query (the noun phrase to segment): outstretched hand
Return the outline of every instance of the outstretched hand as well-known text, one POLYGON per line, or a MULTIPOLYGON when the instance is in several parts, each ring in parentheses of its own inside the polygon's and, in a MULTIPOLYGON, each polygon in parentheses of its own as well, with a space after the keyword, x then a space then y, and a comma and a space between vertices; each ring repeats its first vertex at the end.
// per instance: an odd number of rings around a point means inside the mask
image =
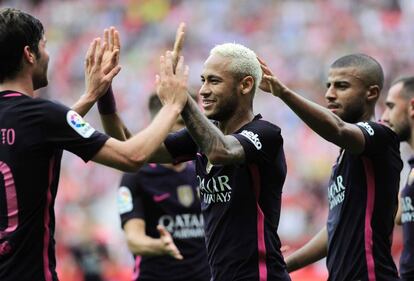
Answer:
POLYGON ((280 82, 276 76, 273 73, 264 61, 258 57, 257 58, 260 63, 261 68, 263 72, 263 74, 261 82, 259 86, 259 88, 265 92, 271 93, 275 96, 279 97, 287 88, 284 84, 280 82))
POLYGON ((165 254, 169 255, 176 259, 180 260, 184 259, 177 247, 173 241, 171 234, 162 226, 158 224, 157 229, 159 232, 161 241, 162 241, 164 248, 165 254))
POLYGON ((174 73, 173 61, 174 59, 172 51, 167 51, 165 55, 160 57, 160 74, 156 76, 156 84, 157 94, 163 104, 171 104, 179 106, 180 110, 184 107, 187 101, 187 84, 189 72, 189 67, 186 65, 184 65, 184 58, 180 56, 174 73))
MULTIPOLYGON (((101 45, 101 38, 96 38, 90 45, 86 55, 85 62, 85 73, 86 93, 91 96, 96 100, 104 94, 105 94, 111 83, 113 78, 118 74, 121 68, 118 64, 111 63, 105 67, 103 64, 103 60, 104 54, 108 47, 106 41, 101 45)), ((109 58, 110 61, 115 61, 114 57, 116 57, 120 50, 115 50, 109 58)))

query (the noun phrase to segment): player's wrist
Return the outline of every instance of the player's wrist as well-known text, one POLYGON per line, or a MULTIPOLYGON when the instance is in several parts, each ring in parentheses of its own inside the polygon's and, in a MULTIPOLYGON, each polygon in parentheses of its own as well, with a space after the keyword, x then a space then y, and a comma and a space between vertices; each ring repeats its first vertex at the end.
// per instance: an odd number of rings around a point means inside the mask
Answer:
POLYGON ((167 103, 163 105, 163 110, 177 117, 178 117, 183 109, 184 106, 178 103, 174 102, 172 103, 167 103))
POLYGON ((88 92, 87 92, 83 94, 80 98, 78 102, 82 103, 83 104, 92 106, 94 106, 92 105, 96 103, 96 98, 94 98, 93 94, 88 92))
POLYGON ((97 104, 99 113, 103 115, 113 114, 117 111, 116 108, 116 103, 111 84, 108 89, 104 95, 99 98, 97 104))
POLYGON ((288 95, 292 94, 292 91, 288 88, 285 86, 283 85, 274 93, 273 94, 281 99, 283 99, 287 97, 288 95))

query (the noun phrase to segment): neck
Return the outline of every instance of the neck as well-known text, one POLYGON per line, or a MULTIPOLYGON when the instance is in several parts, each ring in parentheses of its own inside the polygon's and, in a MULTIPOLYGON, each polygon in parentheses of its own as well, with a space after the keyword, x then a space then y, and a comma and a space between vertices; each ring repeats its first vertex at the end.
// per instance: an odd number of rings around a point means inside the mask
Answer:
POLYGON ((376 121, 375 118, 375 113, 374 109, 370 109, 370 108, 366 110, 365 110, 364 114, 358 119, 356 123, 359 122, 372 121, 376 121))
POLYGON ((34 91, 32 81, 29 77, 19 77, 11 80, 7 80, 0 84, 0 91, 5 91, 7 90, 19 92, 28 96, 33 97, 34 97, 34 91))
POLYGON ((254 115, 251 107, 250 109, 246 110, 242 109, 235 112, 229 119, 225 120, 219 122, 219 127, 220 129, 225 135, 234 133, 236 131, 246 124, 252 121, 254 117, 254 115))

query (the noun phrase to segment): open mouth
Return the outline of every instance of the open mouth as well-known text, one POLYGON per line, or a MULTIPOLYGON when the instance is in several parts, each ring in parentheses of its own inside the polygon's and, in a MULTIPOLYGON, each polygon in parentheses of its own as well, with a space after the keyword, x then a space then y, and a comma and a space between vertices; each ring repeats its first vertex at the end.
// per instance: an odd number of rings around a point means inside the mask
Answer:
POLYGON ((203 107, 207 107, 213 104, 214 102, 213 100, 203 99, 202 101, 202 105, 203 107))

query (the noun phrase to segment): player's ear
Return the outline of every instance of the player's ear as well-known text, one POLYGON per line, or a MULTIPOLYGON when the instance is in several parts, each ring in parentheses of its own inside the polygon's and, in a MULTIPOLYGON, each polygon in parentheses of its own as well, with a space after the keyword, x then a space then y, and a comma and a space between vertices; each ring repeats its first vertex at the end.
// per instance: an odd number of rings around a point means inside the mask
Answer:
POLYGON ((31 50, 29 46, 25 46, 23 52, 23 60, 29 63, 29 64, 33 64, 35 61, 35 57, 36 59, 35 53, 31 50))
POLYGON ((378 85, 373 85, 371 86, 370 86, 367 92, 367 101, 374 102, 379 98, 380 93, 380 89, 378 85))
POLYGON ((239 85, 240 85, 240 89, 242 94, 247 94, 251 92, 254 86, 254 78, 251 76, 245 76, 241 81, 239 85))

